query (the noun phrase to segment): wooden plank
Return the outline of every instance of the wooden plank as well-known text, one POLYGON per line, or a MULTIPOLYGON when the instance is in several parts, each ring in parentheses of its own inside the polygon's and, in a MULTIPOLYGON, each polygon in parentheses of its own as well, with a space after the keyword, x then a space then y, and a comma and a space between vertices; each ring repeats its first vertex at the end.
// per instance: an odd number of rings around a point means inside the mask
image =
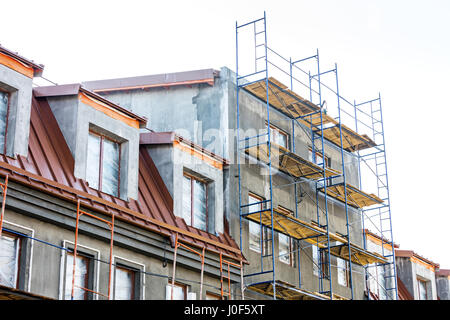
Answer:
MULTIPOLYGON (((274 230, 287 235, 298 240, 303 240, 311 244, 316 245, 322 249, 327 249, 327 238, 325 229, 315 226, 312 224, 291 216, 275 208, 274 211, 274 230)), ((377 253, 370 252, 354 244, 351 244, 352 256, 352 262, 360 265, 364 265, 376 262, 382 263, 386 263, 386 259, 377 253)), ((348 260, 348 243, 347 239, 334 233, 329 232, 330 241, 335 241, 342 244, 341 246, 335 246, 330 249, 330 254, 343 258, 348 260)), ((269 209, 261 212, 251 213, 245 217, 246 218, 271 229, 271 213, 269 209)))
MULTIPOLYGON (((275 280, 275 292, 277 299, 286 300, 329 300, 330 298, 326 295, 315 292, 310 291, 296 287, 286 282, 275 280)), ((264 282, 247 286, 248 289, 269 296, 273 296, 273 282, 264 282)))
MULTIPOLYGON (((353 207, 360 208, 377 204, 382 204, 384 201, 374 194, 368 194, 349 184, 346 185, 347 195, 347 204, 353 207)), ((336 185, 334 186, 327 187, 327 194, 332 197, 345 203, 345 191, 343 185, 336 185)), ((321 188, 322 193, 324 190, 324 188, 321 188)))
MULTIPOLYGON (((341 147, 338 122, 326 114, 322 114, 322 122, 319 115, 316 114, 309 117, 306 115, 319 111, 320 107, 305 99, 286 87, 284 84, 272 77, 268 78, 269 88, 269 104, 290 118, 305 117, 297 120, 309 127, 317 128, 321 123, 325 126, 333 123, 337 127, 323 127, 323 131, 324 138, 341 147)), ((359 134, 345 125, 341 124, 342 134, 343 138, 342 147, 347 151, 352 152, 373 147, 376 145, 368 136, 359 134)), ((244 87, 248 91, 263 101, 267 102, 266 80, 262 80, 244 87)), ((316 130, 316 134, 321 134, 320 130, 316 130)))
MULTIPOLYGON (((302 177, 314 180, 323 178, 323 168, 303 158, 296 154, 291 152, 287 149, 277 145, 275 143, 271 143, 271 155, 272 165, 279 170, 284 172, 291 176, 298 178, 302 177)), ((267 164, 269 160, 269 149, 266 143, 261 145, 253 146, 244 150, 245 152, 250 155, 267 164)), ((327 177, 339 175, 339 171, 330 168, 326 168, 325 173, 327 177)))

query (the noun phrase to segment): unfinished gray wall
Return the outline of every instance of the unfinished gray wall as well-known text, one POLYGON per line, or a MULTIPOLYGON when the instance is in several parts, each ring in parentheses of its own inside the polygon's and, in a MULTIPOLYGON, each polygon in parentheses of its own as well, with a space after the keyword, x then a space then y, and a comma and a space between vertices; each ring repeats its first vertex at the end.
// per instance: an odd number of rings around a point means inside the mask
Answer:
MULTIPOLYGON (((40 295, 58 299, 62 298, 64 285, 64 256, 66 251, 61 248, 72 248, 75 236, 76 205, 11 182, 8 189, 7 208, 5 215, 4 229, 22 233, 45 242, 27 239, 27 258, 21 262, 23 280, 19 289, 40 295)), ((166 287, 172 274, 173 249, 168 238, 131 224, 116 219, 115 226, 113 254, 115 260, 144 271, 139 274, 142 278, 141 299, 152 300, 166 299, 166 287)), ((94 262, 94 289, 102 294, 107 295, 109 271, 109 251, 110 231, 107 225, 103 222, 85 216, 80 219, 80 228, 78 242, 80 251, 95 254, 95 258, 101 260, 94 262)), ((199 300, 200 264, 198 256, 186 250, 178 250, 176 276, 176 280, 188 286, 188 291, 196 293, 199 300)), ((206 252, 203 299, 207 291, 220 294, 219 264, 217 254, 206 252)), ((234 282, 239 279, 239 273, 232 269, 232 278, 234 282)), ((102 218, 110 221, 110 217, 97 215, 102 218)), ((99 299, 106 299, 100 295, 99 299)))
MULTIPOLYGON (((248 221, 244 219, 241 231, 239 219, 239 210, 238 173, 236 153, 236 100, 235 73, 224 66, 213 87, 206 85, 187 87, 172 87, 168 89, 157 88, 146 90, 134 90, 123 92, 103 93, 105 97, 149 119, 147 126, 154 131, 175 131, 198 144, 230 160, 231 165, 224 181, 223 192, 225 216, 230 226, 231 236, 239 243, 242 235, 242 250, 251 263, 246 269, 246 274, 260 270, 260 255, 248 249, 248 221)), ((318 290, 318 279, 312 273, 311 247, 301 242, 303 248, 300 253, 301 279, 299 280, 297 246, 294 256, 295 266, 291 267, 277 260, 276 265, 277 277, 298 286, 301 281, 302 287, 312 290, 318 290)), ((240 99, 240 129, 266 130, 266 104, 241 90, 240 99)), ((295 143, 295 153, 308 160, 308 147, 311 141, 308 128, 300 127, 271 107, 270 114, 271 123, 290 134, 290 144, 295 143), (295 128, 295 140, 292 139, 292 129, 295 128)), ((249 191, 269 199, 268 177, 260 175, 263 171, 260 164, 241 166, 242 190, 242 204, 247 203, 249 191)), ((296 212, 294 185, 280 187, 292 183, 292 179, 283 173, 277 173, 273 178, 273 192, 274 206, 279 205, 296 212)), ((317 220, 317 207, 315 201, 316 196, 314 183, 302 183, 297 186, 298 202, 297 211, 300 218, 308 221, 317 220)), ((341 203, 327 196, 330 231, 347 234, 345 206, 341 203)), ((358 210, 349 207, 350 237, 353 243, 362 246, 362 227, 358 210)), ((355 186, 359 186, 359 180, 356 157, 346 152, 344 158, 347 182, 355 186)), ((331 167, 342 172, 342 161, 340 149, 329 142, 325 142, 325 155, 331 158, 331 167)), ((361 267, 354 265, 354 299, 364 299, 364 277, 361 267)), ((336 293, 349 296, 349 288, 339 287, 336 278, 336 260, 332 258, 332 275, 336 293)), ((158 168, 162 165, 162 171, 166 172, 164 160, 156 159, 158 168)), ((278 255, 278 237, 276 234, 274 240, 275 255, 278 255)), ((324 208, 324 197, 319 195, 319 207, 324 208)), ((322 225, 324 222, 324 213, 319 213, 322 225)), ((167 185, 176 185, 170 180, 167 185)), ((270 261, 264 261, 263 265, 268 265, 270 261)), ((242 157, 241 164, 246 159, 242 157)))

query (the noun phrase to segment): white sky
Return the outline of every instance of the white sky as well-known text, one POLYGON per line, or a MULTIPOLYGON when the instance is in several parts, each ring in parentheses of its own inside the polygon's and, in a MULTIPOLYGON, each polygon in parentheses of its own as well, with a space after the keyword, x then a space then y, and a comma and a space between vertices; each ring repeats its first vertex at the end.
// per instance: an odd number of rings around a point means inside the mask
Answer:
POLYGON ((450 56, 450 1, 436 1, 356 1, 299 1, 167 1, 30 1, 16 0, 3 3, 0 24, 0 44, 34 61, 45 65, 44 77, 61 84, 108 78, 122 77, 220 67, 225 66, 235 70, 235 22, 243 23, 263 16, 264 9, 267 15, 268 45, 285 56, 297 59, 312 55, 319 48, 322 71, 338 64, 340 92, 346 98, 359 102, 375 98, 381 91, 388 162, 391 203, 395 241, 402 249, 411 250, 440 264, 442 268, 450 268, 449 232, 450 214, 446 200, 450 195, 447 183, 450 182, 448 129, 450 105, 446 97, 449 90, 450 56))

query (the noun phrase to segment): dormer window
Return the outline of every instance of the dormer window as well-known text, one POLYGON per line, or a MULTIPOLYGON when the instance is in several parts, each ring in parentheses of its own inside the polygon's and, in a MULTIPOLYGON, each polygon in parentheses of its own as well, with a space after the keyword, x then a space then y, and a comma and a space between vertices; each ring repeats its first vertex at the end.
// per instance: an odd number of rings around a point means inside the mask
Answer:
POLYGON ((120 195, 120 143, 117 142, 103 135, 90 131, 88 138, 88 147, 86 173, 86 179, 90 187, 119 198, 120 195))
POLYGON ((207 231, 208 212, 207 197, 207 184, 203 181, 191 175, 184 173, 183 182, 183 216, 187 224, 202 230, 207 231))
POLYGON ((0 89, 0 152, 6 154, 6 143, 7 125, 8 121, 9 109, 10 94, 7 92, 0 89))

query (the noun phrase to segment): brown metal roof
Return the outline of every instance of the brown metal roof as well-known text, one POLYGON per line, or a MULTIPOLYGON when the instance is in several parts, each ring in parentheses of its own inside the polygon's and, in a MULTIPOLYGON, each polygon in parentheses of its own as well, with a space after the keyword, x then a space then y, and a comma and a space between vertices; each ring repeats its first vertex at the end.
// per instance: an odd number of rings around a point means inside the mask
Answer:
POLYGON ((436 276, 438 276, 449 277, 450 275, 450 269, 441 269, 436 272, 436 276))
POLYGON ((74 84, 57 85, 49 86, 43 86, 34 88, 34 95, 36 98, 43 97, 48 97, 65 96, 76 95, 81 92, 93 98, 126 115, 140 122, 143 127, 147 122, 147 118, 139 116, 125 108, 122 107, 89 90, 88 90, 78 83, 74 84))
POLYGON ((208 84, 212 86, 214 83, 214 79, 218 76, 219 71, 212 69, 204 69, 200 70, 188 71, 182 72, 170 73, 151 75, 132 77, 100 80, 83 82, 83 85, 87 88, 95 92, 105 92, 127 90, 152 88, 157 87, 166 87, 184 85, 190 85, 204 83, 208 84))
POLYGON ((35 76, 41 76, 44 69, 44 65, 40 64, 36 64, 35 62, 24 57, 20 55, 16 52, 14 52, 0 45, 0 52, 9 56, 34 69, 34 72, 35 76))
POLYGON ((33 96, 32 101, 28 157, 19 156, 15 159, 4 155, 0 155, 0 175, 4 176, 9 173, 9 179, 74 203, 80 200, 82 207, 108 215, 114 214, 116 218, 166 236, 170 237, 178 233, 180 240, 193 246, 204 247, 209 251, 223 254, 228 257, 238 260, 242 259, 247 263, 235 241, 227 234, 214 235, 187 225, 183 219, 175 216, 173 212, 173 201, 149 154, 145 148, 140 148, 139 163, 139 181, 138 200, 131 199, 127 201, 109 195, 88 187, 86 181, 74 177, 74 160, 55 118, 46 99, 33 96))

